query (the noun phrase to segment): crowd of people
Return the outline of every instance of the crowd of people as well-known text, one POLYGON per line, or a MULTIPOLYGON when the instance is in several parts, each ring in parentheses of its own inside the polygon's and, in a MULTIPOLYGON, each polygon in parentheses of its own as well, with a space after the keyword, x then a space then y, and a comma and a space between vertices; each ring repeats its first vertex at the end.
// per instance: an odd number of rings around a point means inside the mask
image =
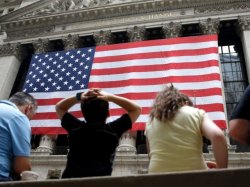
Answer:
MULTIPOLYGON (((186 95, 182 93, 172 85, 165 86, 163 90, 158 93, 154 101, 149 117, 150 121, 146 124, 145 133, 149 157, 150 159, 148 173, 176 172, 181 171, 204 170, 211 168, 228 168, 228 159, 227 142, 223 132, 208 116, 205 111, 194 107, 191 99, 186 95), (203 142, 203 136, 210 141, 213 148, 215 162, 205 161, 202 150, 203 142)), ((63 128, 68 132, 69 140, 69 152, 67 156, 67 160, 66 167, 61 178, 73 178, 99 176, 110 176, 112 172, 112 167, 116 149, 119 139, 123 133, 130 129, 141 113, 141 107, 132 100, 106 92, 101 89, 90 89, 86 92, 78 93, 74 96, 63 99, 56 104, 56 112, 63 128), (109 115, 109 104, 111 101, 125 110, 124 114, 112 122, 106 122, 109 115), (85 120, 80 120, 70 113, 69 109, 79 103, 85 120)), ((29 121, 35 114, 37 107, 37 102, 31 95, 23 92, 17 92, 7 100, 0 100, 0 181, 20 180, 20 174, 24 171, 31 170, 30 158, 30 144, 31 130, 29 121)), ((229 124, 229 134, 238 141, 246 144, 250 144, 250 119, 248 114, 248 110, 250 101, 250 87, 248 87, 244 95, 235 109, 229 124)))

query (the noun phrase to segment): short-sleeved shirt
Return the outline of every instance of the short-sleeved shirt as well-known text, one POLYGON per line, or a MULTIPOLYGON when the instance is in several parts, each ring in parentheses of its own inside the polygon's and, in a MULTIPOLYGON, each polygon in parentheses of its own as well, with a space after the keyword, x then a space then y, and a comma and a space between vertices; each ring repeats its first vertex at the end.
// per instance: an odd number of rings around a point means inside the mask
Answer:
POLYGON ((12 171, 12 163, 14 158, 18 156, 30 157, 30 152, 31 144, 30 146, 31 131, 30 124, 28 118, 18 109, 16 105, 9 101, 2 100, 0 103, 0 179, 9 178, 12 171))
POLYGON ((112 122, 105 124, 90 124, 79 120, 69 113, 66 113, 62 119, 62 127, 68 132, 69 136, 69 152, 68 156, 67 165, 62 177, 64 178, 83 177, 98 176, 111 175, 112 169, 112 165, 116 148, 118 144, 119 139, 123 133, 131 128, 132 124, 130 117, 126 113, 119 118, 112 122))
POLYGON ((150 156, 149 173, 170 172, 176 171, 199 170, 206 169, 206 165, 203 157, 202 146, 203 144, 201 130, 201 126, 202 122, 205 112, 202 110, 188 106, 183 106, 178 111, 173 119, 169 121, 163 122, 156 119, 153 119, 152 123, 148 124, 146 128, 145 134, 148 140, 150 149, 150 156))
POLYGON ((231 116, 230 120, 237 119, 245 119, 250 121, 250 84, 246 89, 244 93, 234 110, 231 116))

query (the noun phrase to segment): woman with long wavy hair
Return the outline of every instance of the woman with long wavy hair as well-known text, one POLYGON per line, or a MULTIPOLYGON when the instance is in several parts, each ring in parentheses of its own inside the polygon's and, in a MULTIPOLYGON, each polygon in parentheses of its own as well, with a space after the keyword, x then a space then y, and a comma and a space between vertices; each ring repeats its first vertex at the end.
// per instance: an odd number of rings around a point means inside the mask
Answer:
POLYGON ((223 131, 211 120, 210 120, 205 111, 194 107, 190 98, 176 89, 172 84, 171 86, 167 86, 156 96, 150 115, 150 120, 146 127, 145 134, 146 135, 150 160, 149 169, 149 173, 171 172, 176 171, 201 170, 213 167, 216 168, 226 168, 228 163, 227 143, 223 131), (202 150, 203 142, 202 138, 203 136, 210 140, 214 150, 215 163, 210 162, 206 163, 204 159, 202 150))

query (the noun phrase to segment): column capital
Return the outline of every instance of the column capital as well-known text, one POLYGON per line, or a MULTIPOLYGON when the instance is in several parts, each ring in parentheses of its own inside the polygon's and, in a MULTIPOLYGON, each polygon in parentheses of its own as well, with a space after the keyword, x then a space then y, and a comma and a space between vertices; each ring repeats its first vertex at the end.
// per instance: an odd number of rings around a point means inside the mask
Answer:
POLYGON ((216 19, 209 18, 205 20, 201 20, 199 23, 201 29, 203 34, 218 34, 219 32, 219 26, 220 22, 219 19, 216 18, 216 19))
POLYGON ((79 48, 79 36, 78 34, 74 34, 72 35, 70 34, 68 35, 62 39, 64 46, 64 50, 67 50, 79 48))
POLYGON ((144 26, 134 26, 133 28, 127 29, 127 31, 129 39, 130 42, 141 41, 145 40, 145 38, 146 30, 144 26))
POLYGON ((250 30, 250 16, 240 16, 238 19, 238 26, 240 31, 250 30))
POLYGON ((43 39, 39 38, 38 40, 34 41, 32 42, 34 43, 32 43, 34 47, 35 53, 44 53, 49 51, 49 39, 43 39))
POLYGON ((0 57, 3 56, 9 56, 13 55, 17 57, 20 61, 22 58, 22 47, 20 43, 8 43, 6 44, 0 45, 0 57))
POLYGON ((181 33, 182 29, 182 27, 181 23, 177 23, 171 22, 167 24, 165 24, 162 28, 163 33, 166 39, 167 38, 172 38, 179 37, 181 33))
POLYGON ((94 35, 93 36, 96 43, 96 45, 107 45, 111 43, 112 38, 112 34, 110 30, 106 31, 101 30, 101 31, 94 33, 94 35))

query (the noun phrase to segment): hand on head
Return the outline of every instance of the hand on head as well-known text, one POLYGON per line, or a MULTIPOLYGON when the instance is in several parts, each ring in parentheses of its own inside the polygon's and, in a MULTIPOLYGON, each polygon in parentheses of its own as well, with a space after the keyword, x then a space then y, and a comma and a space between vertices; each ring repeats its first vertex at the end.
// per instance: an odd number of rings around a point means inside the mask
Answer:
POLYGON ((99 88, 93 88, 91 89, 90 89, 86 92, 82 93, 81 98, 81 100, 87 100, 96 99, 96 98, 108 101, 110 94, 104 91, 99 88))

